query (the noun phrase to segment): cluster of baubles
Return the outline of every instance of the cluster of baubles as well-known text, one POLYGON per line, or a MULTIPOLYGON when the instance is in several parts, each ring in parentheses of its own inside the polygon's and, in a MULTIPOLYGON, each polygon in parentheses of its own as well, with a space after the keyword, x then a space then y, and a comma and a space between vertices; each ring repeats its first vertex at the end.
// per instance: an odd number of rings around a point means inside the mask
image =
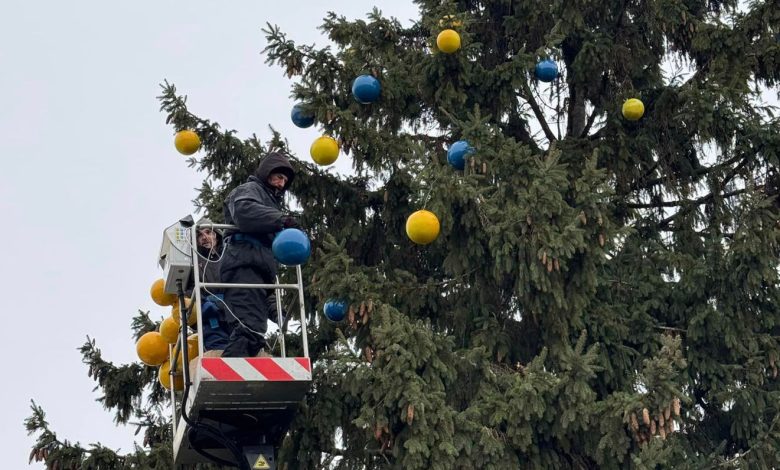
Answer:
MULTIPOLYGON (((359 104, 370 104, 375 102, 379 99, 382 89, 380 81, 372 75, 364 74, 354 79, 351 90, 354 98, 359 104)), ((324 135, 315 139, 310 148, 310 154, 313 161, 320 166, 326 166, 335 162, 339 156, 340 150, 338 142, 332 136, 324 135)), ((307 128, 312 126, 315 121, 315 115, 307 111, 302 103, 296 103, 293 107, 291 113, 291 119, 294 125, 300 128, 307 128)))
MULTIPOLYGON (((139 358, 145 365, 158 367, 158 380, 165 389, 183 390, 183 378, 184 356, 180 343, 181 323, 181 315, 180 304, 178 296, 165 292, 164 279, 158 279, 152 285, 150 291, 151 298, 157 305, 171 307, 171 314, 161 322, 157 331, 151 331, 144 334, 139 338, 136 344, 136 350, 139 358), (172 364, 175 364, 174 373, 171 373, 172 364)), ((192 360, 199 355, 198 338, 197 334, 192 334, 187 337, 186 343, 188 360, 192 360)), ((193 326, 197 321, 197 313, 195 308, 190 308, 191 302, 189 298, 185 298, 184 305, 189 311, 186 324, 193 326)))
MULTIPOLYGON (((177 391, 183 389, 183 372, 184 363, 180 337, 182 329, 196 324, 198 317, 197 305, 193 305, 190 298, 184 298, 184 308, 187 313, 186 326, 182 327, 181 303, 177 295, 166 292, 164 279, 157 279, 150 288, 150 296, 157 305, 171 308, 170 314, 161 322, 157 331, 150 331, 141 336, 136 343, 137 356, 144 364, 158 368, 158 378, 161 385, 168 390, 172 388, 177 391), (172 363, 177 365, 171 373, 172 363), (172 357, 176 353, 175 361, 172 357)), ((280 263, 288 265, 299 265, 305 263, 310 256, 311 248, 309 239, 301 230, 291 228, 280 231, 276 236, 272 245, 273 254, 280 263)), ((190 361, 199 355, 198 334, 190 334, 187 338, 187 354, 190 361)))
MULTIPOLYGON (((279 262, 286 265, 299 265, 305 263, 310 254, 310 242, 304 233, 296 229, 287 229, 278 234, 273 244, 274 255, 279 262)), ((411 241, 420 245, 430 244, 439 236, 440 224, 436 215, 428 210, 422 209, 411 214, 406 220, 406 233, 411 241)), ((446 54, 453 54, 460 50, 462 45, 461 36, 454 28, 460 27, 463 23, 452 15, 448 15, 439 22, 441 29, 436 38, 436 46, 439 52, 446 54)), ((365 105, 375 103, 380 97, 382 90, 381 82, 373 75, 364 74, 355 78, 352 83, 351 92, 356 102, 365 105)), ((333 164, 341 153, 337 140, 328 135, 322 135, 314 140, 310 148, 311 159, 318 165, 325 166, 333 164)), ((466 140, 458 140, 451 145, 447 153, 447 162, 456 170, 465 170, 467 158, 476 151, 466 140)), ((191 155, 200 148, 201 142, 197 134, 189 129, 176 133, 175 144, 178 151, 185 155, 191 155)), ((541 82, 550 83, 559 78, 560 74, 557 63, 548 57, 539 61, 534 68, 534 77, 541 82)), ((315 124, 315 115, 300 102, 293 106, 290 114, 293 124, 300 128, 308 128, 315 124)), ((644 103, 637 98, 629 98, 622 105, 622 116, 629 121, 638 121, 644 115, 644 103)), ((326 317, 333 321, 341 321, 346 314, 347 304, 346 300, 332 299, 326 302, 323 310, 326 317)))

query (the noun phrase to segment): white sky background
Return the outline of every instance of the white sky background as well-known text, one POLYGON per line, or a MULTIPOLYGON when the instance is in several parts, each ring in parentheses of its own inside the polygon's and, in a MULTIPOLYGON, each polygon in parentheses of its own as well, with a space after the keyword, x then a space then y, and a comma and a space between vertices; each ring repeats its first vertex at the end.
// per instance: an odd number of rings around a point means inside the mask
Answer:
MULTIPOLYGON (((318 134, 316 128, 299 130, 290 123, 290 83, 279 68, 266 66, 260 52, 266 44, 261 29, 267 22, 278 25, 298 43, 326 43, 317 27, 328 10, 353 18, 364 18, 374 5, 404 22, 418 15, 410 0, 271 2, 250 1, 128 2, 83 1, 73 2, 30 2, 18 0, 4 3, 0 23, 0 211, 9 228, 0 236, 4 265, 0 273, 4 296, 0 342, 5 353, 0 396, 0 452, 4 468, 25 468, 32 438, 26 436, 22 422, 29 414, 29 401, 32 397, 47 411, 47 418, 59 438, 88 444, 98 442, 113 448, 132 449, 134 426, 115 428, 111 414, 94 401, 98 395, 77 350, 89 335, 96 338, 105 358, 118 364, 137 360, 128 324, 139 307, 161 317, 168 312, 152 303, 148 287, 161 274, 155 263, 163 228, 195 209, 190 204, 202 179, 173 148, 173 133, 158 108, 159 83, 167 79, 187 96, 190 110, 246 137, 255 132, 263 141, 269 137, 268 124, 284 133, 297 155, 308 159, 308 146, 318 134)), ((336 167, 349 168, 348 160, 342 155, 336 167)))

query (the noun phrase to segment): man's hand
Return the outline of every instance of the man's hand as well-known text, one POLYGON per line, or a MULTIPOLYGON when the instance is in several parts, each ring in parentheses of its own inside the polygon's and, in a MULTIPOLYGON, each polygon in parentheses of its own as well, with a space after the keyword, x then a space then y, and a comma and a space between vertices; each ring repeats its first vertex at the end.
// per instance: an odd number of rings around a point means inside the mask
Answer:
POLYGON ((300 226, 296 218, 290 215, 282 217, 282 222, 283 226, 285 229, 289 228, 293 228, 300 229, 300 226))

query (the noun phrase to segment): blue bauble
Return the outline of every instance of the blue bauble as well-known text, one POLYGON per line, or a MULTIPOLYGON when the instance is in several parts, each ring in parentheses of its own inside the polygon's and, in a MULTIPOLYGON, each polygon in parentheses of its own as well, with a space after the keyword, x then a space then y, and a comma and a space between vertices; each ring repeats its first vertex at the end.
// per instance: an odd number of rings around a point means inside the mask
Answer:
POLYGON ((465 160, 468 155, 474 152, 474 148, 470 146, 468 142, 464 140, 460 140, 451 145, 447 154, 447 159, 450 165, 459 170, 463 170, 465 167, 465 160))
POLYGON ((367 104, 375 102, 378 99, 381 92, 381 84, 376 78, 370 75, 361 75, 355 79, 352 85, 352 94, 357 101, 363 104, 367 104))
POLYGON ((303 109, 303 106, 300 104, 295 104, 291 111, 291 119, 295 126, 302 128, 307 128, 313 125, 315 120, 314 115, 306 113, 303 109))
POLYGON ((306 234, 300 230, 291 228, 280 231, 276 236, 272 244, 272 249, 274 256, 279 263, 290 266, 303 264, 307 261, 311 253, 311 246, 310 241, 306 234))
POLYGON ((341 299, 330 299, 324 303, 323 311, 324 315, 330 320, 334 322, 338 322, 344 319, 348 309, 348 301, 341 299))
POLYGON ((535 74, 538 80, 545 82, 551 82, 558 77, 558 68, 557 64, 553 61, 549 59, 546 59, 541 61, 536 65, 535 70, 535 74))

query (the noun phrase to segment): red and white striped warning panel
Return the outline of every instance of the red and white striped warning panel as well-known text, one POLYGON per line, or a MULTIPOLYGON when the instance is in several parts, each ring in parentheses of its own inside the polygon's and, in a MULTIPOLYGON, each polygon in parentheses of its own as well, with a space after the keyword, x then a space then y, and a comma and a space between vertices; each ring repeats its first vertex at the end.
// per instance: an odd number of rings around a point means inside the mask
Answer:
POLYGON ((206 381, 311 381, 311 364, 309 358, 296 357, 286 358, 261 357, 255 358, 231 358, 206 357, 200 358, 201 364, 201 380, 206 381))

